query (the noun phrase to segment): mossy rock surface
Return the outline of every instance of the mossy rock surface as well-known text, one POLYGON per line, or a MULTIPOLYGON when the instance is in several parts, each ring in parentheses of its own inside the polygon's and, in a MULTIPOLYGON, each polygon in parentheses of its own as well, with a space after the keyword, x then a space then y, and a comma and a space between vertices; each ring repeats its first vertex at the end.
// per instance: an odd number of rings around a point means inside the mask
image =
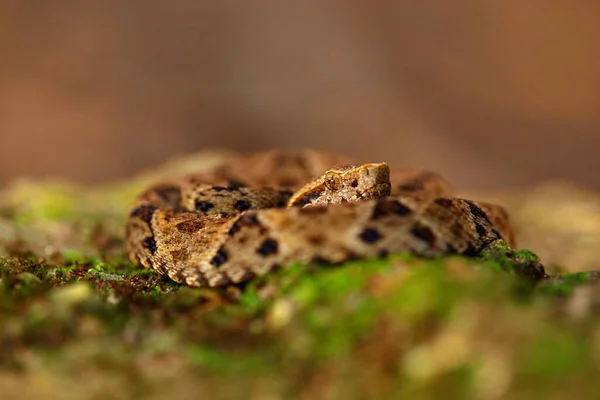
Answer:
MULTIPOLYGON (((131 264, 123 252, 124 222, 134 195, 148 183, 165 174, 163 169, 128 181, 100 187, 79 187, 68 183, 20 181, 2 191, 0 205, 0 398, 107 399, 153 398, 360 399, 423 398, 527 399, 534 398, 596 398, 600 393, 600 338, 598 273, 589 272, 555 274, 559 267, 572 272, 568 265, 546 265, 546 270, 537 256, 528 250, 516 251, 499 242, 479 258, 449 257, 427 261, 400 254, 385 260, 363 260, 336 267, 294 265, 235 289, 192 289, 175 284, 150 271, 131 264)), ((194 161, 202 169, 227 158, 206 154, 194 161)), ((184 166, 171 164, 169 172, 185 170, 190 163, 187 159, 184 166)), ((527 220, 515 207, 517 220, 527 220)))

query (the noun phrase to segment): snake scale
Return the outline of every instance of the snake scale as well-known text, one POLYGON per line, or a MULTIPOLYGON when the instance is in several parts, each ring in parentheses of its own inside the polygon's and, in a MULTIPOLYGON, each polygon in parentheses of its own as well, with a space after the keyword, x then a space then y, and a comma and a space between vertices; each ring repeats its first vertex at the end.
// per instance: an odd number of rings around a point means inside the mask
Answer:
POLYGON ((237 284, 293 263, 338 264, 351 259, 386 256, 391 253, 406 252, 425 257, 453 254, 474 255, 500 237, 514 246, 514 234, 507 214, 503 208, 492 204, 451 197, 451 186, 440 176, 432 172, 397 168, 391 170, 386 163, 359 164, 347 157, 310 150, 274 150, 243 157, 209 171, 154 185, 139 195, 127 220, 127 248, 132 261, 155 270, 177 282, 193 286, 216 286, 237 284))

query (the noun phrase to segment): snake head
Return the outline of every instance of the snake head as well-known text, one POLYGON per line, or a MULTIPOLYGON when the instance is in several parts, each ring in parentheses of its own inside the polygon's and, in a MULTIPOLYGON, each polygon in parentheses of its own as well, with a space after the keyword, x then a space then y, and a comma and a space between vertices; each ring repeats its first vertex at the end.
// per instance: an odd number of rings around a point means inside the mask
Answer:
POLYGON ((328 170, 324 175, 324 183, 327 190, 333 193, 347 193, 358 199, 366 199, 386 196, 390 194, 390 171, 389 166, 385 163, 369 163, 358 165, 347 165, 328 170))
POLYGON ((372 163, 357 165, 346 165, 327 170, 325 174, 309 183, 295 193, 288 203, 288 207, 294 206, 307 207, 358 201, 367 199, 384 197, 390 195, 391 190, 390 179, 390 169, 386 163, 372 163))

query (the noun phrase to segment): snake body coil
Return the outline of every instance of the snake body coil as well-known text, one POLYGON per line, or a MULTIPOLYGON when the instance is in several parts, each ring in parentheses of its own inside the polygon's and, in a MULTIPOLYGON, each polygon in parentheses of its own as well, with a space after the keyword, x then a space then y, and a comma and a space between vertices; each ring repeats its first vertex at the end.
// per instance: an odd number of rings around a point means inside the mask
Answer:
POLYGON ((246 157, 212 171, 153 186, 139 196, 127 221, 127 245, 131 259, 178 282, 193 286, 215 286, 239 283, 292 263, 339 263, 352 259, 367 257, 384 257, 391 253, 408 252, 425 257, 454 253, 476 254, 499 237, 514 245, 513 233, 507 214, 501 206, 450 197, 451 187, 442 177, 430 172, 390 168, 385 164, 357 164, 344 157, 307 150, 295 151, 273 151, 246 157))

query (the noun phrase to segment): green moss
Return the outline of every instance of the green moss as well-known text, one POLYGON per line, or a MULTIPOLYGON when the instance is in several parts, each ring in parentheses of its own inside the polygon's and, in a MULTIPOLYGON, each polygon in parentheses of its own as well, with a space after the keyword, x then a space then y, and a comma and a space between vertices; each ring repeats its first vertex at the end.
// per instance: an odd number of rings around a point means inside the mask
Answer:
POLYGON ((62 251, 62 255, 66 263, 73 264, 77 262, 78 263, 84 263, 89 259, 85 255, 77 251, 69 249, 63 249, 62 251))
POLYGON ((571 295, 578 286, 592 282, 595 278, 596 272, 580 272, 576 273, 566 273, 559 276, 549 277, 540 287, 540 292, 546 294, 557 296, 564 296, 571 295))
POLYGON ((452 282, 448 281, 446 272, 439 263, 432 263, 423 265, 415 270, 398 289, 392 296, 390 304, 399 313, 399 317, 404 318, 417 318, 434 313, 440 316, 446 314, 452 307, 458 293, 451 286, 452 282))
POLYGON ((497 264, 505 271, 511 274, 514 274, 532 281, 538 281, 544 278, 546 275, 544 268, 540 261, 539 257, 529 250, 517 250, 513 249, 502 240, 497 240, 481 252, 481 257, 485 260, 491 261, 497 264))
POLYGON ((376 302, 365 293, 369 275, 373 275, 380 266, 380 262, 374 265, 366 264, 350 265, 344 270, 324 271, 309 278, 304 279, 290 291, 288 297, 293 303, 300 314, 302 325, 312 339, 310 344, 312 348, 310 352, 323 357, 338 357, 349 352, 357 340, 368 331, 379 312, 376 302))

